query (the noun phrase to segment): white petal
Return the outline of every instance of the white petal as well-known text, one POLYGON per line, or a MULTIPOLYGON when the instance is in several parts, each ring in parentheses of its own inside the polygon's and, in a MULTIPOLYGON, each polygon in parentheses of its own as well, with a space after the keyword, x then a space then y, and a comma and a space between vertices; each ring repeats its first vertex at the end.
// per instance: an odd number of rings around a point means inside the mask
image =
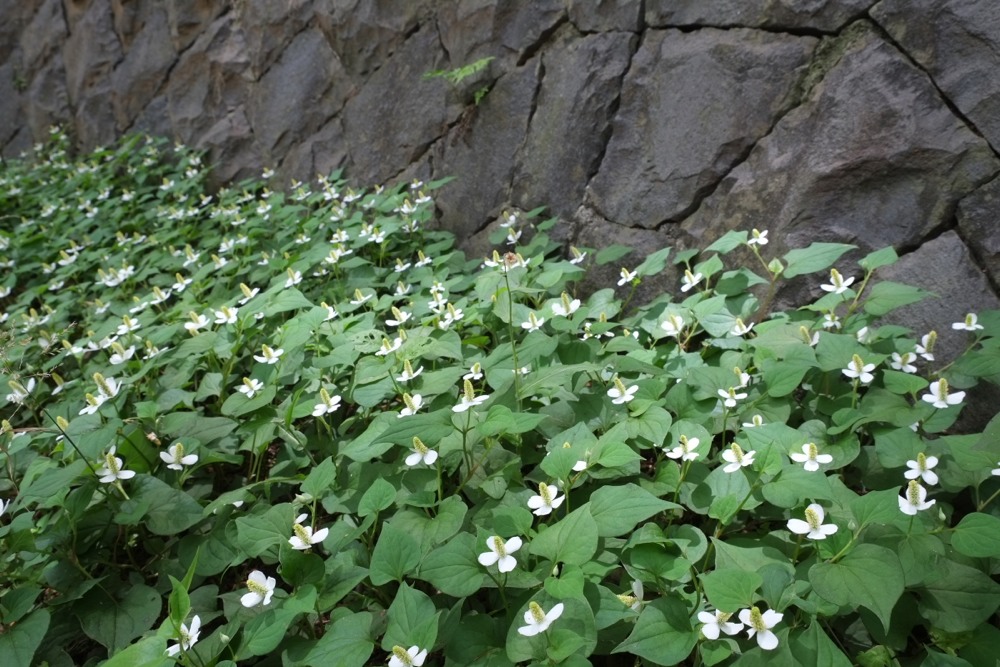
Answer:
POLYGON ((777 636, 769 630, 766 630, 757 634, 757 642, 761 649, 770 650, 777 648, 779 642, 777 636))

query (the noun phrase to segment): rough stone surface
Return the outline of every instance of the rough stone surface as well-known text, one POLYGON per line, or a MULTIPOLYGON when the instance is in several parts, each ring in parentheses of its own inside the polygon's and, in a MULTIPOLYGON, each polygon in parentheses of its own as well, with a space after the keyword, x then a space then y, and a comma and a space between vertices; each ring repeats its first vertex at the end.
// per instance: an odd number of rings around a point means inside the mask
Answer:
POLYGON ((915 61, 928 71, 936 83, 955 105, 983 134, 996 150, 1000 150, 1000 87, 995 85, 995 78, 1000 70, 1000 14, 996 0, 884 0, 872 9, 872 15, 915 61))
MULTIPOLYGON (((557 238, 580 245, 634 244, 638 252, 621 260, 627 266, 656 245, 701 246, 732 228, 770 228, 773 254, 817 240, 853 242, 867 250, 892 243, 904 256, 901 267, 927 263, 926 275, 950 274, 972 310, 996 303, 984 285, 1000 286, 1000 184, 1000 3, 993 0, 532 0, 10 0, 0 3, 0 152, 9 157, 46 138, 50 125, 61 123, 84 151, 125 131, 146 131, 206 149, 216 183, 256 175, 264 165, 278 168, 277 184, 339 169, 359 187, 383 181, 458 177, 435 194, 442 221, 475 254, 488 250, 488 230, 502 210, 547 207, 560 219, 557 238), (488 67, 458 83, 424 74, 454 70, 492 56, 488 67), (972 257, 991 277, 952 268, 972 257), (473 95, 488 90, 477 106, 473 95)), ((636 299, 678 287, 671 269, 644 282, 636 299)), ((620 266, 597 269, 590 287, 613 286, 620 266)), ((945 315, 928 310, 923 322, 945 315)))
POLYGON ((981 265, 986 271, 993 286, 1000 285, 1000 178, 996 178, 978 189, 963 199, 959 204, 957 213, 958 227, 960 233, 981 265))
POLYGON ((673 30, 648 32, 622 85, 622 99, 604 159, 589 189, 590 200, 603 217, 621 225, 652 228, 665 221, 683 218, 735 163, 767 132, 780 114, 791 104, 794 88, 817 40, 758 31, 706 29, 688 33, 673 30))
POLYGON ((949 111, 926 76, 907 61, 896 49, 862 26, 826 55, 837 59, 803 104, 787 114, 738 167, 733 170, 693 216, 682 224, 694 237, 707 240, 718 237, 728 229, 770 229, 778 251, 820 240, 853 242, 865 250, 891 245, 911 248, 928 233, 949 223, 958 200, 995 174, 1000 164, 988 145, 949 111))
POLYGON ((782 29, 808 29, 830 32, 838 30, 851 20, 862 15, 876 0, 647 0, 645 7, 645 22, 653 27, 676 26, 737 26, 782 29))
POLYGON ((616 104, 616 96, 635 47, 636 37, 630 33, 610 32, 574 39, 544 54, 541 61, 542 80, 526 137, 518 159, 512 197, 515 204, 526 209, 534 208, 534 202, 546 201, 551 212, 568 217, 578 208, 588 181, 598 164, 610 130, 610 116, 616 104))

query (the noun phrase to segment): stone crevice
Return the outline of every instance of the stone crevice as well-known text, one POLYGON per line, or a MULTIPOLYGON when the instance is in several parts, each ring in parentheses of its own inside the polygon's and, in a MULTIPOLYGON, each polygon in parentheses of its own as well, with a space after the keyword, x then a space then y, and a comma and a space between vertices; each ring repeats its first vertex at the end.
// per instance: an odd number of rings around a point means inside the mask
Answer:
POLYGON ((561 27, 566 24, 570 23, 569 19, 564 12, 548 29, 544 30, 534 42, 526 47, 516 62, 516 66, 520 67, 532 59, 561 27))

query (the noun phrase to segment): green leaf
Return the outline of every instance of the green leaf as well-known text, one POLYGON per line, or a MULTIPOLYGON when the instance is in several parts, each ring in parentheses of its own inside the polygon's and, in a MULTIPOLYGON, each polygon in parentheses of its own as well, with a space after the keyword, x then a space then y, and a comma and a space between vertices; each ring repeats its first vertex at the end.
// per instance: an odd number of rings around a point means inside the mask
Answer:
POLYGON ((102 667, 159 667, 163 665, 171 665, 176 664, 172 659, 165 657, 167 645, 167 638, 158 636, 151 636, 142 639, 121 651, 102 664, 102 667))
POLYGON ((404 576, 412 572, 420 561, 420 548, 416 540, 407 533, 392 526, 387 522, 382 528, 378 541, 372 554, 369 577, 374 585, 379 586, 392 581, 402 581, 404 576))
POLYGON ((170 486, 158 478, 148 475, 139 475, 134 479, 130 493, 130 499, 122 503, 119 516, 128 520, 126 525, 134 525, 141 519, 144 527, 155 535, 176 535, 197 523, 203 518, 203 511, 199 503, 182 490, 170 486))
POLYGON ((162 606, 162 598, 156 590, 148 586, 139 584, 130 586, 121 585, 120 595, 111 595, 105 588, 99 587, 92 589, 84 598, 74 605, 74 612, 85 634, 113 652, 125 647, 133 640, 151 628, 159 616, 162 606))
POLYGON ((680 599, 673 597, 659 597, 644 607, 630 635, 611 652, 616 653, 631 653, 657 665, 669 666, 678 664, 686 658, 697 643, 699 635, 691 626, 689 612, 686 606, 680 599))
POLYGON ((266 386, 252 398, 238 392, 234 393, 227 398, 221 408, 222 415, 233 417, 238 417, 254 411, 260 408, 270 405, 276 394, 276 386, 266 386))
POLYGON ((744 230, 731 230, 718 239, 706 248, 704 252, 717 252, 724 255, 739 247, 747 245, 748 236, 748 232, 744 230))
POLYGON ((850 508, 858 523, 859 528, 871 524, 892 524, 900 515, 897 497, 901 494, 896 488, 878 491, 872 491, 851 501, 850 508))
POLYGON ((764 485, 761 491, 765 500, 781 508, 793 508, 802 504, 807 500, 827 500, 832 499, 832 491, 829 480, 822 471, 808 472, 800 465, 783 468, 779 477, 764 485))
POLYGON ((166 434, 175 438, 193 438, 204 444, 224 437, 236 429, 238 425, 236 421, 222 417, 204 417, 195 412, 176 412, 164 416, 160 422, 160 429, 166 434))
POLYGON ((603 248, 595 254, 595 262, 599 265, 604 265, 615 261, 632 252, 631 248, 618 244, 613 244, 603 248))
POLYGON ((796 637, 791 644, 791 650, 800 665, 808 665, 812 667, 851 667, 852 662, 837 646, 824 631, 819 621, 814 618, 807 630, 796 637))
POLYGON ((856 608, 861 605, 874 612, 888 632, 892 610, 904 589, 904 581, 898 557, 892 550, 870 544, 860 544, 855 547, 838 563, 818 563, 809 569, 809 580, 817 594, 834 604, 856 608))
POLYGON ((634 484, 628 484, 620 486, 603 486, 592 494, 590 500, 590 513, 596 525, 599 537, 616 537, 632 531, 637 524, 661 512, 679 508, 677 504, 656 498, 648 491, 634 484))
POLYGON ((4 667, 32 667, 34 654, 44 639, 49 626, 50 614, 44 609, 39 609, 33 612, 16 624, 6 628, 4 632, 0 633, 0 653, 3 657, 4 667))
POLYGON ((433 647, 437 638, 438 626, 438 613, 433 602, 426 594, 402 582, 387 612, 388 625, 381 644, 383 649, 389 651, 395 645, 407 647, 414 645, 428 648, 433 647))
POLYGON ((876 284, 870 291, 863 305, 865 312, 877 316, 881 316, 900 307, 921 301, 931 295, 931 293, 919 288, 899 283, 885 281, 876 284))
POLYGON ((782 275, 786 278, 792 278, 796 276, 825 270, 833 265, 844 253, 857 247, 853 245, 834 243, 817 243, 810 244, 807 248, 789 250, 783 257, 786 267, 782 275))
POLYGON ((717 569, 698 576, 701 580, 705 594, 712 605, 719 610, 730 613, 735 613, 741 609, 751 607, 756 600, 755 593, 764 581, 758 573, 735 570, 721 570, 717 569))
POLYGON ((255 512, 236 519, 237 535, 237 545, 248 557, 255 558, 278 545, 287 542, 292 535, 292 521, 294 517, 291 504, 283 503, 271 507, 260 513, 255 512))
POLYGON ((862 258, 859 262, 860 266, 867 271, 873 271, 882 267, 894 264, 898 260, 898 256, 893 247, 890 246, 873 252, 862 258))
POLYGON ((428 582, 443 593, 458 598, 463 598, 473 594, 481 588, 485 576, 483 566, 478 563, 478 553, 487 551, 485 545, 477 545, 475 536, 468 533, 462 533, 431 552, 421 563, 418 575, 420 579, 428 582))
POLYGON ((302 483, 300 488, 302 493, 308 494, 317 499, 322 499, 332 487, 336 477, 336 465, 333 460, 333 457, 328 457, 319 464, 314 466, 306 478, 302 483))
POLYGON ((322 637, 303 659, 303 664, 319 666, 354 667, 365 667, 374 649, 374 642, 372 638, 372 615, 366 611, 342 617, 329 626, 322 637))
POLYGON ((993 558, 1000 557, 1000 519, 994 516, 976 512, 965 516, 955 528, 952 537, 952 546, 960 553, 967 556, 979 558, 993 558))
POLYGON ((889 369, 883 369, 882 374, 883 382, 886 389, 891 392, 896 394, 903 395, 914 394, 926 388, 929 384, 927 380, 919 376, 889 369))
POLYGON ((1000 607, 1000 586, 990 577, 979 570, 950 560, 944 560, 941 575, 930 579, 919 592, 920 601, 918 607, 921 614, 935 628, 948 632, 970 632, 994 615, 1000 607))
POLYGON ((68 491, 79 476, 88 468, 86 462, 79 459, 73 461, 64 467, 58 468, 49 460, 40 458, 35 461, 40 463, 44 461, 46 468, 26 486, 21 490, 20 501, 25 505, 32 502, 41 502, 40 508, 44 508, 61 503, 64 492, 68 491))
POLYGON ((358 512, 359 517, 363 517, 380 512, 386 509, 392 505, 396 496, 396 489, 391 483, 380 477, 366 490, 359 503, 358 512))
POLYGON ((531 553, 547 558, 555 562, 561 562, 573 565, 582 565, 588 562, 597 550, 598 540, 598 526, 590 511, 589 505, 584 505, 571 513, 563 519, 540 533, 531 543, 531 553))
POLYGON ((640 277, 650 276, 655 275, 663 271, 666 265, 666 260, 672 249, 668 247, 649 254, 646 258, 635 270, 640 277))
MULTIPOLYGON (((253 656, 262 656, 270 654, 278 647, 288 631, 288 627, 300 612, 284 608, 268 609, 248 622, 244 629, 245 642, 241 649, 241 657, 244 651, 253 656)), ((312 589, 314 598, 316 589, 312 589)))

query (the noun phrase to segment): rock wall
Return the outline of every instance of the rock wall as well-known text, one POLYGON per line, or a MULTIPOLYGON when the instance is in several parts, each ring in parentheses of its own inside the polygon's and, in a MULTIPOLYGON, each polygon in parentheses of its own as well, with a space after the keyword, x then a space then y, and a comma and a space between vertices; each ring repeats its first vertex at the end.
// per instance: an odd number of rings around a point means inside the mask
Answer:
MULTIPOLYGON (((816 240, 852 241, 866 251, 892 243, 904 257, 894 272, 941 295, 933 312, 938 328, 970 311, 1000 306, 1000 23, 1000 3, 992 0, 102 0, 20 0, 0 4, 0 145, 5 156, 28 150, 55 122, 70 128, 82 149, 137 130, 165 135, 208 150, 219 182, 251 176, 272 165, 283 179, 305 179, 340 167, 357 184, 458 176, 436 196, 442 222, 477 252, 503 209, 545 206, 562 219, 561 233, 568 241, 597 247, 618 241, 639 248, 706 244, 729 228, 769 228, 776 252, 816 240), (424 73, 457 68, 491 56, 487 69, 457 84, 424 73), (489 90, 477 106, 472 97, 483 87, 489 90)), ((668 275, 656 289, 678 284, 668 275)))

